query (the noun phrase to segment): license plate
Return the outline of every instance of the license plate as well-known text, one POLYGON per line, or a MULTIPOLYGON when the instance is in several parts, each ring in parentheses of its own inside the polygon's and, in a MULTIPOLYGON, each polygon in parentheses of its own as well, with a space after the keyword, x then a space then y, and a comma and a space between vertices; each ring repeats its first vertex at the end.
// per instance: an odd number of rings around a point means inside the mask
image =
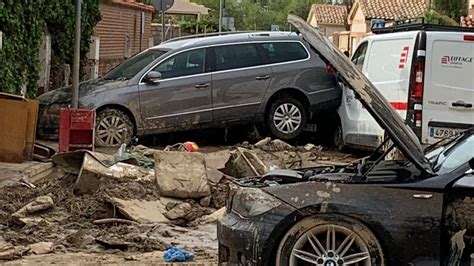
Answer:
POLYGON ((430 136, 434 138, 442 139, 444 138, 456 136, 460 134, 464 130, 460 129, 443 128, 435 127, 430 127, 430 136))

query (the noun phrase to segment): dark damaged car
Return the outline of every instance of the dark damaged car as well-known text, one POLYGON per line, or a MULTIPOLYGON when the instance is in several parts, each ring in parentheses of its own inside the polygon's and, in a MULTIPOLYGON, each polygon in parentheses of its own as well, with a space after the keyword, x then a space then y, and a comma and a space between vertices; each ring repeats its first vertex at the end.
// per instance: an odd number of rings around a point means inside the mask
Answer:
MULTIPOLYGON (((132 137, 152 134, 213 127, 225 127, 246 124, 264 124, 272 135, 281 139, 291 139, 297 137, 307 126, 308 122, 320 111, 335 110, 340 104, 341 92, 336 83, 334 76, 317 54, 297 34, 286 32, 258 33, 240 33, 209 37, 198 37, 169 41, 147 50, 127 60, 100 79, 80 83, 79 101, 80 107, 97 110, 96 144, 100 146, 113 146, 129 142, 132 137)), ((59 111, 71 102, 71 87, 49 92, 39 97, 40 111, 38 134, 41 137, 56 137, 58 132, 59 111)))
POLYGON ((364 106, 385 130, 394 144, 381 155, 377 153, 347 166, 311 168, 298 171, 281 170, 257 177, 247 177, 231 185, 227 205, 227 212, 218 224, 219 260, 221 264, 234 265, 323 265, 327 266, 344 265, 473 265, 474 255, 474 143, 473 128, 459 136, 451 138, 423 150, 415 135, 364 75, 324 37, 298 17, 290 15, 289 20, 327 63, 332 64, 336 70, 339 80, 354 91, 364 106), (383 159, 396 146, 405 156, 406 160, 388 161, 383 159))

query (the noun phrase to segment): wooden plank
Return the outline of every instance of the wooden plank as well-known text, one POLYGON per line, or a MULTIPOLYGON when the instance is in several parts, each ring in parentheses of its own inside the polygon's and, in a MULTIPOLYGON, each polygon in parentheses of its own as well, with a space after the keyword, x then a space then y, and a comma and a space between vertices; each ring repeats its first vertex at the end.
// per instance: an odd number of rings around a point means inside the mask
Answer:
POLYGON ((25 139, 27 119, 27 102, 21 99, 10 99, 0 98, 0 161, 6 162, 19 163, 23 162, 23 153, 25 146, 25 139))

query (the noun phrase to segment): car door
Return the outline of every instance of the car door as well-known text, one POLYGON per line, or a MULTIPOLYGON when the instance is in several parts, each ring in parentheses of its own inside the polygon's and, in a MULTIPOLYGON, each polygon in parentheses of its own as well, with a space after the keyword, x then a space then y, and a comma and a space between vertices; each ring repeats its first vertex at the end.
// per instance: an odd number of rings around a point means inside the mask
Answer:
POLYGON ((160 129, 174 127, 190 127, 197 124, 208 123, 212 121, 211 75, 208 70, 207 48, 198 48, 184 51, 171 56, 158 63, 151 71, 155 71, 161 73, 161 78, 158 83, 145 83, 142 78, 139 87, 140 107, 142 116, 146 130, 155 129, 160 129))
POLYGON ((215 121, 237 121, 255 117, 259 106, 261 103, 269 84, 272 73, 270 67, 263 65, 262 60, 255 44, 251 43, 243 43, 230 45, 216 46, 212 48, 214 63, 212 78, 212 85, 213 111, 215 121))
POLYGON ((441 154, 437 160, 441 162, 437 172, 441 174, 452 171, 454 175, 461 176, 458 180, 454 182, 451 188, 447 192, 444 201, 444 210, 443 217, 445 229, 444 241, 445 251, 445 264, 450 265, 474 265, 474 173, 472 169, 474 165, 474 134, 463 138, 455 148, 448 149, 441 154), (471 167, 466 166, 469 160, 471 167))
POLYGON ((446 227, 446 232, 447 236, 445 241, 447 254, 446 259, 447 264, 452 265, 474 265, 474 174, 471 169, 466 175, 455 182, 451 191, 446 198, 444 219, 446 227))

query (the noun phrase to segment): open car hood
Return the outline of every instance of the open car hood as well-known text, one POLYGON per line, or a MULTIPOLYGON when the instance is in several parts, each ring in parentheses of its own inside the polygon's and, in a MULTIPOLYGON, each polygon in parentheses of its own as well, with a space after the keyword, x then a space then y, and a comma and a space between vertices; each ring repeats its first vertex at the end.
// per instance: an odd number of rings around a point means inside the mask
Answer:
POLYGON ((297 16, 289 14, 288 21, 297 28, 304 38, 316 51, 323 59, 333 66, 339 76, 346 84, 351 89, 355 92, 364 106, 379 124, 389 135, 391 139, 404 155, 421 170, 429 174, 433 174, 432 168, 429 162, 424 155, 423 150, 419 141, 415 134, 408 125, 406 125, 398 113, 391 107, 389 103, 384 97, 361 71, 326 38, 321 35, 318 30, 314 29, 302 19, 297 16))

